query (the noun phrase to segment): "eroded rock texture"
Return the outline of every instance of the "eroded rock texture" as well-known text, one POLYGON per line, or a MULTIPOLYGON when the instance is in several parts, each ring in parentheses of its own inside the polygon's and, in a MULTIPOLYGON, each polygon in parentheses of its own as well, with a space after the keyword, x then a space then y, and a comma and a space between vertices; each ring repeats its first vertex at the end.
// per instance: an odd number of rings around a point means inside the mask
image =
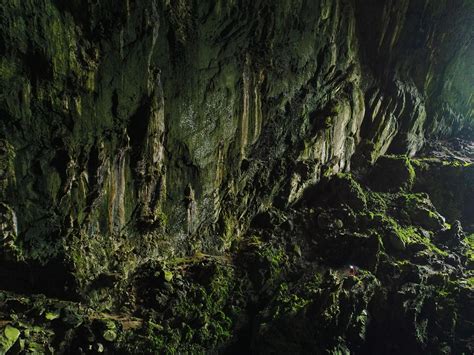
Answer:
MULTIPOLYGON (((292 286, 305 294, 298 310, 313 299, 315 308, 324 297, 342 297, 360 313, 349 315, 365 325, 372 312, 382 312, 399 287, 383 281, 376 267, 385 244, 389 253, 406 253, 409 235, 423 245, 434 237, 447 251, 440 250, 440 263, 446 263, 447 254, 456 252, 453 275, 465 275, 467 249, 450 243, 444 217, 451 223, 459 219, 472 234, 472 170, 467 159, 457 164, 421 160, 413 166, 407 156, 384 158, 371 168, 381 155, 390 154, 416 155, 427 140, 461 137, 467 141, 473 139, 472 76, 474 6, 471 0, 445 0, 361 1, 339 0, 252 1, 122 0, 21 1, 5 0, 0 6, 0 262, 1 288, 10 292, 39 293, 91 305, 96 311, 123 312, 154 321, 145 325, 146 335, 166 333, 153 344, 158 351, 168 348, 180 351, 202 351, 244 345, 253 351, 266 352, 280 324, 255 332, 248 324, 264 324, 265 314, 249 320, 240 315, 260 311, 274 314, 275 294, 260 297, 267 292, 292 292, 292 286), (432 198, 415 198, 410 210, 401 216, 375 217, 375 226, 351 227, 347 243, 374 228, 378 237, 368 238, 368 255, 377 259, 367 266, 366 282, 349 295, 336 278, 323 277, 325 270, 344 262, 330 257, 335 244, 326 245, 327 253, 295 240, 297 258, 313 252, 308 270, 301 260, 289 263, 307 271, 317 267, 317 279, 309 292, 304 284, 277 285, 291 275, 288 270, 275 280, 274 273, 287 266, 285 243, 293 233, 304 239, 313 232, 306 223, 291 220, 300 213, 327 234, 344 219, 305 210, 329 197, 317 189, 321 181, 336 175, 333 189, 347 192, 330 198, 360 214, 375 213, 363 189, 336 180, 353 169, 370 189, 384 194, 379 200, 403 199, 399 191, 427 192, 432 198), (281 246, 269 236, 263 245, 261 227, 287 230, 281 246), (201 311, 207 316, 182 329, 179 325, 201 311), (466 184, 455 188, 455 197, 448 192, 451 178, 466 184), (278 220, 266 212, 274 210, 283 216, 278 220), (251 240, 250 225, 261 237, 251 240), (183 275, 184 280, 172 281, 174 274, 183 275), (369 305, 380 300, 375 311, 369 305), (247 294, 245 282, 253 284, 247 294), (192 306, 203 303, 204 311, 192 306)), ((318 343, 285 350, 306 352, 313 348, 335 351, 404 350, 375 341, 376 335, 339 342, 347 331, 338 324, 328 328, 332 335, 315 334, 318 343)), ((58 334, 51 346, 64 352, 80 347, 81 351, 104 351, 103 343, 89 343, 76 333, 75 341, 58 334)), ((118 330, 108 323, 94 325, 98 315, 88 315, 86 323, 114 343, 118 330)), ((430 348, 468 349, 468 340, 448 345, 456 329, 430 348)), ((131 351, 138 341, 122 338, 114 351, 131 351)), ((338 315, 329 310, 310 321, 336 322, 338 315)), ((414 349, 427 341, 425 332, 409 343, 414 349)), ((9 343, 18 345, 16 332, 10 329, 9 343)), ((427 270, 410 271, 425 281, 427 270)), ((5 294, 2 302, 12 309, 11 296, 5 294)), ((448 289, 449 296, 469 291, 448 289)), ((381 317, 382 324, 399 320, 381 317)), ((426 288, 440 286, 428 281, 426 288)), ((404 292, 419 292, 410 286, 404 292)), ((406 336, 395 331, 397 340, 406 336)), ((457 233, 460 244, 465 234, 457 233)))

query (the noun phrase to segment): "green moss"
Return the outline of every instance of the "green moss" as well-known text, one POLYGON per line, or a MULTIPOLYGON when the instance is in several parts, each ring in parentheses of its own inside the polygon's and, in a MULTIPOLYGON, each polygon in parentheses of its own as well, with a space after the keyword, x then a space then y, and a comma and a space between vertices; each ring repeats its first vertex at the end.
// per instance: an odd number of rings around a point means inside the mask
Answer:
POLYGON ((421 235, 416 227, 412 226, 402 227, 392 219, 389 219, 389 222, 396 234, 406 245, 418 243, 418 244, 422 244, 432 251, 438 254, 447 257, 448 253, 440 249, 432 243, 430 239, 421 235))
POLYGON ((259 249, 263 247, 264 243, 259 236, 255 235, 252 235, 246 239, 245 242, 246 246, 249 247, 259 249))
POLYGON ((0 353, 4 354, 5 353, 15 344, 18 339, 20 335, 20 331, 16 328, 12 326, 8 325, 3 329, 1 330, 0 337, 0 353))
POLYGON ((243 240, 239 248, 241 253, 245 253, 256 261, 258 265, 257 267, 263 272, 264 270, 275 276, 279 274, 281 270, 288 260, 288 256, 282 246, 264 242, 258 235, 253 235, 243 240))
POLYGON ((411 163, 411 160, 407 157, 405 157, 405 164, 407 168, 408 174, 408 176, 406 184, 407 189, 411 190, 413 188, 415 181, 416 177, 416 173, 414 168, 411 163))
POLYGON ((442 161, 442 165, 444 166, 455 167, 467 167, 472 166, 472 163, 459 160, 454 160, 452 161, 442 161))
POLYGON ((382 233, 384 244, 387 243, 399 250, 403 250, 411 244, 422 244, 429 250, 443 256, 449 255, 448 253, 442 250, 432 243, 432 241, 427 237, 423 236, 420 232, 418 227, 411 225, 402 226, 393 218, 382 212, 370 212, 366 214, 372 222, 369 228, 377 228, 381 226, 386 229, 389 233, 382 233))
POLYGON ((412 227, 413 226, 405 227, 406 228, 401 227, 395 222, 392 220, 390 221, 394 222, 392 224, 393 229, 394 228, 395 232, 400 238, 403 241, 408 244, 413 242, 417 240, 418 236, 416 228, 412 227))
POLYGON ((269 278, 276 276, 280 273, 283 266, 288 260, 288 257, 283 249, 270 245, 262 245, 257 249, 256 253, 256 257, 263 263, 263 267, 266 268, 268 267, 271 275, 269 278))
POLYGON ((273 320, 284 315, 294 315, 314 300, 316 296, 321 290, 321 286, 323 279, 323 275, 319 273, 315 273, 312 278, 305 282, 297 288, 287 283, 283 283, 279 285, 274 302, 275 309, 273 313, 273 320))
POLYGON ((165 281, 170 282, 172 281, 174 275, 173 274, 171 271, 165 270, 164 273, 164 277, 165 281))
POLYGON ((419 204, 424 202, 424 201, 426 198, 426 194, 403 193, 402 193, 400 196, 404 201, 404 203, 410 207, 414 207, 419 204))
POLYGON ((162 210, 158 209, 155 212, 155 217, 158 222, 160 226, 165 227, 168 225, 168 217, 162 210))
POLYGON ((468 247, 467 253, 466 253, 471 262, 474 262, 474 233, 467 236, 466 241, 466 243, 468 247))
POLYGON ((333 168, 331 167, 325 167, 323 171, 322 172, 322 176, 326 178, 330 178, 333 174, 333 168))
POLYGON ((16 155, 14 147, 6 140, 0 139, 0 198, 4 198, 5 193, 7 192, 7 187, 14 185, 16 181, 15 174, 15 169, 14 164, 16 155))
POLYGON ((474 288, 474 276, 472 277, 471 277, 466 280, 470 288, 474 288))
POLYGON ((360 184, 355 180, 351 174, 345 173, 339 173, 335 176, 337 176, 337 178, 345 180, 349 186, 352 192, 353 192, 361 199, 365 200, 365 194, 364 190, 360 184))
POLYGON ((389 192, 408 191, 412 190, 416 179, 416 172, 409 157, 402 155, 391 155, 380 157, 375 164, 369 180, 369 186, 377 191, 389 192))
POLYGON ((8 80, 14 77, 16 74, 17 69, 15 63, 6 59, 7 58, 1 58, 0 61, 0 78, 3 80, 8 80))
MULTIPOLYGON (((128 342, 132 344, 142 343, 141 347, 155 353, 202 353, 207 350, 216 348, 231 337, 236 318, 242 310, 235 305, 235 300, 242 296, 236 280, 233 268, 220 260, 215 260, 208 256, 203 256, 190 259, 177 259, 167 265, 174 275, 168 282, 170 290, 176 289, 177 291, 169 295, 170 302, 165 309, 156 309, 157 314, 165 313, 169 320, 166 325, 159 324, 160 317, 154 318, 147 324, 141 339, 136 336, 128 342)), ((147 288, 153 288, 152 284, 147 284, 147 288)))
POLYGON ((366 208, 367 204, 367 199, 366 194, 364 190, 360 184, 353 178, 351 174, 343 173, 339 173, 332 177, 331 181, 335 196, 337 200, 332 202, 342 203, 346 204, 353 208, 357 210, 362 210, 366 208))
POLYGON ((464 164, 464 162, 457 162, 434 160, 423 160, 423 168, 417 167, 418 176, 415 188, 418 191, 423 191, 428 193, 432 202, 441 213, 449 220, 460 220, 467 225, 472 223, 472 215, 470 212, 473 201, 471 197, 473 193, 474 170, 472 164, 464 164))
POLYGON ((52 312, 46 312, 44 316, 46 320, 47 320, 51 321, 56 319, 60 317, 60 314, 58 312, 54 312, 54 311, 52 312))
POLYGON ((222 248, 220 249, 227 250, 231 247, 231 246, 234 241, 236 233, 236 227, 237 227, 239 223, 238 219, 234 216, 227 214, 226 213, 223 217, 223 224, 224 224, 222 236, 221 241, 222 239, 222 248))
POLYGON ((297 313, 301 309, 311 302, 309 299, 302 297, 294 293, 289 290, 288 284, 282 283, 279 287, 275 301, 276 305, 275 310, 272 316, 275 320, 283 315, 289 315, 297 313))

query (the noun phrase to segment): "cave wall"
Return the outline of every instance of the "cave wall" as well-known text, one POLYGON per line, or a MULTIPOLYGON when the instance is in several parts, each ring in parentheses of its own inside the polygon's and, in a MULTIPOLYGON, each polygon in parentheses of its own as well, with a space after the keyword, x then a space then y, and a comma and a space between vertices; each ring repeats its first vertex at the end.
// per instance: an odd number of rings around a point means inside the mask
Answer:
MULTIPOLYGON (((415 154, 423 143, 423 138, 441 138, 454 135, 472 135, 472 99, 469 88, 472 84, 472 30, 469 24, 473 22, 474 10, 473 3, 469 1, 370 1, 358 2, 356 9, 364 54, 362 61, 370 68, 370 72, 377 83, 377 88, 366 96, 372 112, 379 116, 383 114, 392 116, 385 119, 393 128, 389 131, 396 135, 390 150, 395 153, 404 153, 415 154), (384 100, 386 105, 381 104, 382 110, 376 107, 384 100), (390 107, 387 112, 383 112, 383 107, 390 107)), ((386 127, 386 124, 380 123, 365 131, 370 140, 379 127, 386 127)), ((371 121, 376 123, 381 120, 373 117, 371 121)))
POLYGON ((147 260, 202 250, 211 253, 225 251, 246 228, 251 217, 271 205, 287 206, 297 201, 306 188, 321 178, 372 162, 387 152, 415 154, 427 138, 472 134, 472 29, 473 3, 467 0, 355 1, 342 0, 298 1, 134 1, 124 0, 24 1, 6 0, 0 6, 1 29, 0 38, 0 197, 2 216, 1 264, 13 267, 25 261, 34 265, 59 265, 74 276, 74 287, 85 295, 91 283, 106 272, 125 275, 147 260))

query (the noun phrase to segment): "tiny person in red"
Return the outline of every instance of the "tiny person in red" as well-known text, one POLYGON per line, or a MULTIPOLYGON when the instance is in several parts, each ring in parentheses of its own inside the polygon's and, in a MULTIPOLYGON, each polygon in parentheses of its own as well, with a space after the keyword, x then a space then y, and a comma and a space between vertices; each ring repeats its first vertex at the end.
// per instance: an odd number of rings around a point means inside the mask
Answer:
POLYGON ((358 269, 357 267, 353 265, 349 265, 348 268, 348 275, 351 276, 355 276, 357 273, 358 269))

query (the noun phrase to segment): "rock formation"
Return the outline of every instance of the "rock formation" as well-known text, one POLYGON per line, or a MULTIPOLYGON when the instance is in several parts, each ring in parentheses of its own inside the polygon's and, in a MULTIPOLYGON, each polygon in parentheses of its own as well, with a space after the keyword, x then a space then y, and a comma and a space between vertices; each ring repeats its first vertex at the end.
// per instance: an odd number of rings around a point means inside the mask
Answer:
POLYGON ((0 324, 0 352, 25 353, 132 353, 195 352, 250 353, 473 353, 473 331, 474 195, 473 43, 474 3, 470 0, 255 0, 251 1, 129 0, 5 0, 0 6, 0 324), (339 272, 345 263, 359 267, 355 277, 339 272))

